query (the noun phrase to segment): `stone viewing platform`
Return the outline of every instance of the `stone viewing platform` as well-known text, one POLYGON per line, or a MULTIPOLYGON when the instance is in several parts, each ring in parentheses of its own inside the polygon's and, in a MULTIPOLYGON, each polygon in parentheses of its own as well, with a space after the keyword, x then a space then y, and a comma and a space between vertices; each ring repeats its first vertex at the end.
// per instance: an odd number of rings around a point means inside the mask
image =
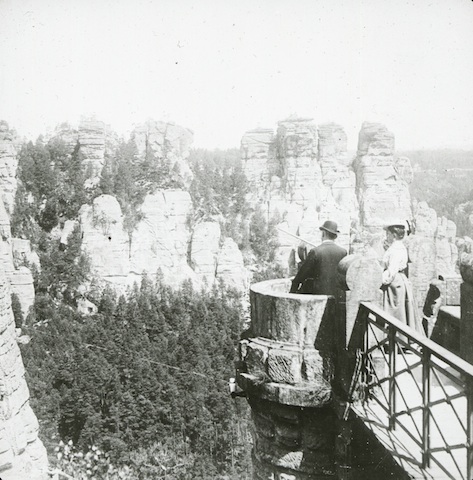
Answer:
POLYGON ((252 409, 252 415, 255 427, 253 458, 255 479, 283 478, 288 479, 302 479, 335 478, 334 454, 336 419, 330 405, 332 394, 330 379, 334 372, 329 350, 325 351, 323 347, 330 344, 327 326, 333 318, 335 312, 333 298, 322 295, 289 294, 290 280, 284 279, 257 283, 251 287, 252 326, 239 345, 240 369, 237 373, 237 382, 245 392, 252 409))
POLYGON ((459 275, 433 280, 424 311, 430 338, 424 337, 385 313, 380 306, 379 286, 381 282, 379 265, 368 256, 350 255, 339 265, 339 273, 347 288, 346 301, 337 305, 331 296, 290 294, 290 279, 270 280, 251 285, 251 326, 240 339, 236 381, 250 404, 254 426, 253 437, 253 480, 377 479, 382 477, 401 479, 423 478, 448 479, 466 478, 473 464, 467 460, 471 446, 467 415, 473 408, 473 397, 469 386, 473 381, 471 335, 473 321, 471 260, 469 252, 462 266, 463 283, 459 275))

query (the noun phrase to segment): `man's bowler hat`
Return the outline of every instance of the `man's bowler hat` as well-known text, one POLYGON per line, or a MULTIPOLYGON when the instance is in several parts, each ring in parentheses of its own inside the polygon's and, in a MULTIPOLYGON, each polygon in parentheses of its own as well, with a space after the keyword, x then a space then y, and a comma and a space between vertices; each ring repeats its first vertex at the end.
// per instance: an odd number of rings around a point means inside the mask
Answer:
POLYGON ((321 229, 319 230, 324 230, 332 234, 336 235, 341 232, 338 231, 337 223, 333 221, 328 220, 326 221, 325 221, 323 225, 319 227, 321 229))

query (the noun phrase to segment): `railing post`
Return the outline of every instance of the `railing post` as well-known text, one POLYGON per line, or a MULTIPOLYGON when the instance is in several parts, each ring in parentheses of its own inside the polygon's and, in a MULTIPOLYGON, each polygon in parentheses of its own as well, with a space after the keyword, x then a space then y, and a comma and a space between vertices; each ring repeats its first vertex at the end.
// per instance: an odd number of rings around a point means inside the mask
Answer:
POLYGON ((389 429, 394 431, 395 427, 395 420, 394 416, 396 412, 396 383, 395 379, 396 367, 396 343, 395 339, 396 333, 395 329, 391 325, 387 324, 388 328, 389 362, 389 390, 388 394, 389 404, 389 429))
POLYGON ((430 410, 429 406, 430 400, 430 352, 427 348, 423 348, 422 355, 422 429, 422 464, 423 468, 428 468, 430 465, 430 410))
POLYGON ((366 396, 368 392, 368 388, 370 377, 370 370, 368 353, 369 347, 369 313, 370 312, 366 311, 364 317, 364 323, 363 327, 364 331, 363 344, 363 361, 362 366, 364 390, 363 394, 364 400, 367 400, 366 396))
POLYGON ((466 376, 466 383, 467 411, 467 479, 469 480, 473 479, 473 447, 472 443, 473 441, 472 437, 473 433, 473 380, 470 376, 466 376))

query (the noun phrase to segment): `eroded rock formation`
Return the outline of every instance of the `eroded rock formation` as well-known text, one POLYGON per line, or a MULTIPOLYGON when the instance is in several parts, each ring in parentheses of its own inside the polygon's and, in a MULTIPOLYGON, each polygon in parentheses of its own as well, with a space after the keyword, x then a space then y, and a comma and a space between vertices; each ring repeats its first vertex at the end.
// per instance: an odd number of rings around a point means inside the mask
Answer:
POLYGON ((458 250, 455 244, 456 230, 455 224, 443 217, 438 219, 436 212, 424 202, 420 202, 415 206, 414 215, 415 234, 410 236, 407 240, 410 261, 409 268, 409 277, 414 289, 418 306, 421 308, 424 304, 431 281, 440 277, 446 278, 455 274, 458 255, 458 250))
POLYGON ((9 283, 3 270, 0 268, 0 465, 1 477, 6 480, 23 480, 30 479, 44 480, 48 478, 46 450, 38 437, 38 422, 29 404, 29 392, 24 376, 24 368, 17 342, 17 335, 11 305, 9 283))
POLYGON ((0 201, 0 268, 4 273, 12 293, 15 293, 18 297, 24 318, 25 318, 34 302, 34 294, 33 277, 29 265, 39 262, 38 256, 31 252, 29 241, 18 241, 12 238, 10 226, 10 218, 1 200, 0 201), (18 251, 15 247, 18 247, 18 251))
POLYGON ((185 187, 189 187, 192 177, 192 173, 186 160, 189 154, 189 150, 193 140, 193 133, 189 129, 170 123, 150 120, 144 124, 136 127, 132 133, 131 137, 134 141, 137 147, 139 155, 143 157, 147 154, 151 153, 158 161, 168 162, 171 170, 176 176, 179 182, 185 187))
POLYGON ((0 190, 2 193, 1 198, 8 213, 11 215, 13 210, 15 194, 16 194, 17 184, 16 174, 18 163, 17 155, 21 145, 21 141, 16 134, 15 131, 10 129, 8 123, 4 121, 0 121, 0 190))
MULTIPOLYGON (((147 196, 141 207, 140 219, 131 231, 126 230, 124 217, 117 200, 111 195, 102 195, 93 200, 93 205, 83 205, 80 215, 80 226, 82 234, 82 248, 88 254, 94 272, 99 278, 120 287, 125 287, 140 281, 143 274, 153 276, 159 273, 167 284, 177 286, 184 280, 192 280, 196 287, 200 287, 205 281, 210 287, 218 278, 242 291, 247 285, 247 271, 243 263, 243 257, 236 244, 229 239, 222 236, 218 222, 205 222, 198 224, 192 233, 188 221, 193 208, 189 192, 181 190, 159 190, 147 196)), ((62 240, 65 244, 73 226, 69 221, 64 226, 62 240)))
POLYGON ((118 137, 105 123, 94 118, 83 117, 77 129, 66 123, 64 123, 58 126, 50 140, 60 140, 64 142, 69 152, 72 153, 77 146, 80 152, 83 156, 83 164, 88 178, 89 186, 97 184, 99 180, 105 160, 105 155, 111 153, 118 143, 118 137))
POLYGON ((363 229, 376 232, 384 226, 412 219, 411 203, 407 180, 409 178, 410 162, 404 158, 398 162, 394 155, 394 136, 384 125, 365 122, 360 130, 357 155, 353 166, 356 173, 360 220, 363 229))
MULTIPOLYGON (((269 130, 258 129, 247 132, 243 137, 241 143, 241 151, 246 175, 249 180, 253 200, 267 206, 268 216, 279 216, 281 220, 280 228, 292 234, 300 235, 314 243, 318 243, 321 237, 318 226, 329 218, 338 222, 341 233, 339 241, 348 248, 351 225, 358 220, 354 173, 349 167, 349 161, 346 144, 346 135, 342 127, 334 123, 317 125, 310 119, 292 118, 279 122, 276 134, 269 130)), ((292 237, 280 230, 278 259, 287 263, 295 242, 292 237)))

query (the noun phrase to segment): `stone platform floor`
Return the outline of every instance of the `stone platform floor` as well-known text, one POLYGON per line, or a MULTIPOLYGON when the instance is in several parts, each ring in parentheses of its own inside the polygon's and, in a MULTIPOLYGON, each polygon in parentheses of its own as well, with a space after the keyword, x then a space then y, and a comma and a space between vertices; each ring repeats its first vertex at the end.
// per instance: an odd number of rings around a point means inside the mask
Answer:
POLYGON ((422 367, 420 363, 420 352, 396 355, 396 371, 401 372, 397 378, 396 401, 397 422, 393 430, 388 429, 388 368, 383 357, 377 359, 376 371, 378 379, 387 378, 372 390, 368 402, 353 404, 352 410, 376 436, 378 440, 412 479, 429 479, 438 480, 451 479, 456 480, 467 479, 466 470, 466 448, 451 448, 449 452, 444 446, 452 447, 466 443, 467 406, 465 395, 460 395, 463 391, 463 380, 458 372, 454 371, 439 359, 430 364, 437 374, 430 373, 430 404, 434 403, 430 409, 430 435, 429 433, 430 448, 440 450, 432 452, 429 468, 423 470, 421 449, 422 441, 422 398, 422 367), (450 396, 450 402, 440 402, 450 396), (442 368, 447 372, 441 373, 438 368, 442 368), (412 368, 412 374, 407 370, 412 368))

